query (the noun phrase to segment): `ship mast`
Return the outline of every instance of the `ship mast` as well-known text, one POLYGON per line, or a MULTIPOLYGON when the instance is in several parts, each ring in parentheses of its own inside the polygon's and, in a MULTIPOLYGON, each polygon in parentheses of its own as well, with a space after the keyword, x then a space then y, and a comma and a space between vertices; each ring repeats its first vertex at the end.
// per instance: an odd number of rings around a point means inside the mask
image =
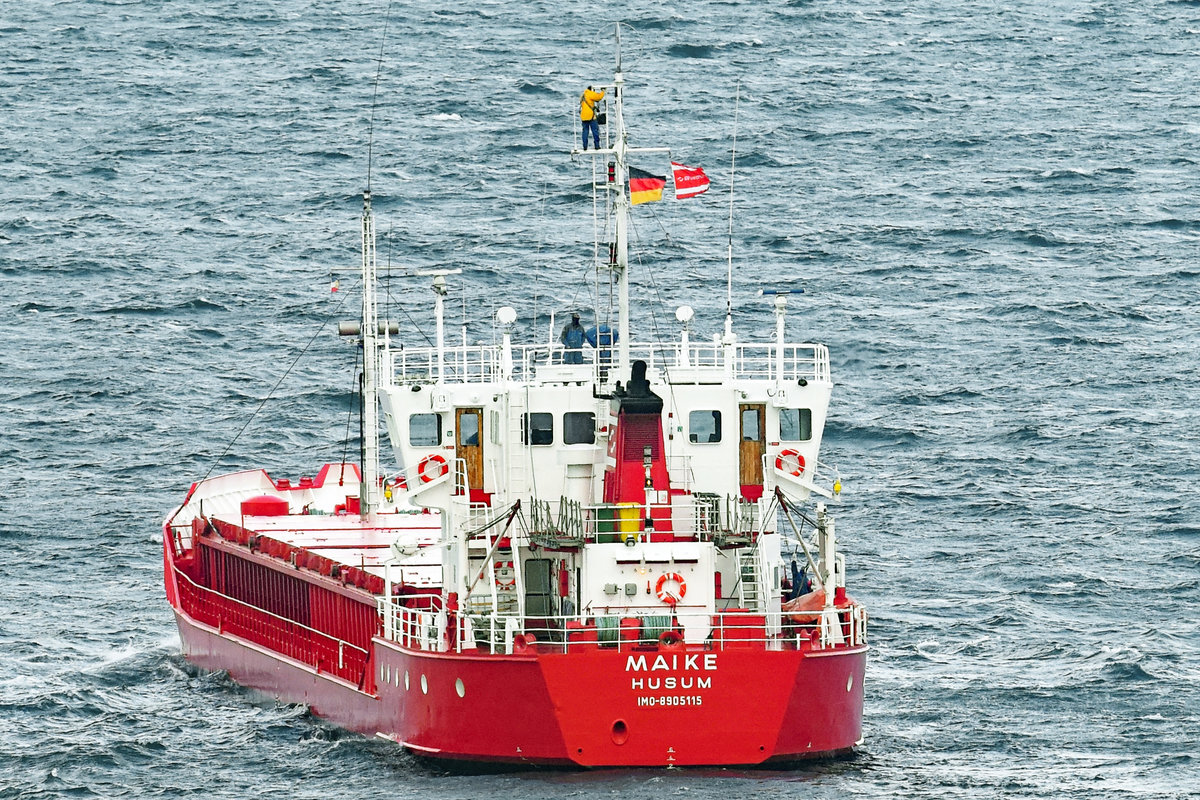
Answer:
POLYGON ((630 373, 629 283, 628 274, 628 217, 629 199, 626 191, 628 142, 623 117, 623 92, 624 82, 621 61, 620 38, 620 23, 616 27, 616 66, 614 78, 614 110, 617 133, 613 147, 617 178, 616 195, 614 199, 616 269, 618 284, 618 374, 627 377, 630 373))
MULTIPOLYGON (((621 60, 620 22, 616 26, 616 64, 613 88, 613 111, 615 119, 616 135, 611 150, 615 163, 615 195, 612 200, 613 206, 615 241, 615 262, 613 266, 618 284, 618 310, 617 373, 628 379, 630 372, 630 319, 628 241, 630 199, 627 190, 629 154, 669 153, 671 149, 662 147, 652 148, 630 147, 623 116, 624 78, 621 60)), ((605 151, 593 151, 597 156, 605 151)))
POLYGON ((373 513, 379 504, 378 460, 379 456, 377 375, 379 344, 379 332, 376 296, 376 256, 375 223, 371 207, 371 193, 368 188, 363 195, 362 230, 362 316, 360 329, 363 352, 363 370, 361 392, 362 452, 362 483, 360 487, 360 513, 365 517, 373 513))

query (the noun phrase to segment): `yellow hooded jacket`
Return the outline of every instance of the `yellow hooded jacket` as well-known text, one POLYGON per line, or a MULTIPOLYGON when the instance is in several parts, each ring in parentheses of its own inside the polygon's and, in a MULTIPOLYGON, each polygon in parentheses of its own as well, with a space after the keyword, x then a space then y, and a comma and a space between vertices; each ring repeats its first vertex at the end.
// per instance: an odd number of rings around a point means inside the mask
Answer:
POLYGON ((591 121, 595 116, 595 103, 605 96, 604 91, 595 91, 587 88, 581 96, 580 103, 580 117, 581 121, 591 121))

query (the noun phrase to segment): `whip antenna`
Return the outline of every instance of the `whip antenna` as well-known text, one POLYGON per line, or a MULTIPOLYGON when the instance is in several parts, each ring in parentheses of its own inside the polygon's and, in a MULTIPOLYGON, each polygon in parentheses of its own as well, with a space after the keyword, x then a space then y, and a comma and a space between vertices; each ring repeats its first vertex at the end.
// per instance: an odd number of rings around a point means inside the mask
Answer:
POLYGON ((374 82, 371 109, 368 128, 368 153, 367 176, 367 191, 371 192, 373 157, 373 130, 377 99, 382 69, 384 49, 386 43, 388 26, 390 21, 391 2, 390 1, 385 16, 385 20, 377 64, 377 70, 374 82))
POLYGON ((729 335, 732 331, 732 235, 734 192, 734 177, 736 161, 736 151, 738 112, 740 100, 740 78, 737 83, 735 95, 735 113, 733 133, 733 143, 731 157, 729 212, 728 247, 727 252, 727 311, 725 331, 729 335))

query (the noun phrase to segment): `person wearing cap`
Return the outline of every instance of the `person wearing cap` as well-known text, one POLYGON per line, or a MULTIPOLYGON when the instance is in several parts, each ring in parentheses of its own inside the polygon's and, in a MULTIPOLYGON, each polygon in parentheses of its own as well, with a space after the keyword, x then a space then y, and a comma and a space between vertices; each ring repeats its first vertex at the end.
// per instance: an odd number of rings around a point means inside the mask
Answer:
POLYGON ((587 150, 589 128, 592 134, 595 149, 600 149, 600 137, 595 104, 606 95, 604 90, 596 91, 589 85, 580 97, 580 117, 582 124, 582 150, 587 150))
POLYGON ((573 364, 583 364, 582 351, 585 335, 585 331, 580 322, 580 316, 578 312, 573 312, 571 316, 571 322, 563 328, 560 339, 565 349, 562 363, 573 364))

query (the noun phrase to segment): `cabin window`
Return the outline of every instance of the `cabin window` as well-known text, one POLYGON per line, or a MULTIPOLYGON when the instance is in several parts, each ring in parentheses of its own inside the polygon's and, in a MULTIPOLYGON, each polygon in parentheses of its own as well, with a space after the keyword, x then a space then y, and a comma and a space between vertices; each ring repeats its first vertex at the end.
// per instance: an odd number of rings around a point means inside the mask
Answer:
POLYGON ((595 415, 590 412, 566 412, 563 418, 563 435, 565 444, 595 444, 595 415))
POLYGON ((417 447, 428 447, 440 445, 442 437, 441 416, 434 413, 412 414, 409 419, 410 446, 417 447))
POLYGON ((481 422, 481 416, 478 412, 470 411, 465 411, 458 416, 458 430, 459 443, 464 446, 478 446, 480 443, 480 435, 479 426, 481 422))
POLYGON ((553 445, 553 414, 537 412, 523 415, 522 420, 522 443, 534 445, 553 445))
POLYGON ((780 441, 807 441, 812 439, 812 414, 811 409, 791 408, 782 408, 780 412, 780 441))
POLYGON ((760 406, 743 408, 741 412, 741 425, 742 441, 762 441, 764 438, 760 429, 760 406))
POLYGON ((694 443, 715 443, 721 441, 721 412, 717 410, 700 410, 690 412, 689 419, 689 442, 694 443))

